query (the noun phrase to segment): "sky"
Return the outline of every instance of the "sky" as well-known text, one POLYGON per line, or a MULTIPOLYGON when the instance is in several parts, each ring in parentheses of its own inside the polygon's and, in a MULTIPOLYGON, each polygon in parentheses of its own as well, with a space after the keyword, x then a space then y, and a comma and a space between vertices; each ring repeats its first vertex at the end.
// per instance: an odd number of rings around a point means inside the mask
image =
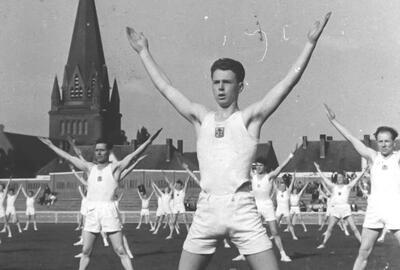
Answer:
MULTIPOLYGON (((160 127, 165 128, 155 143, 164 143, 167 138, 184 139, 184 151, 195 151, 195 131, 153 87, 138 57, 129 45, 125 33, 125 26, 130 26, 144 33, 148 38, 152 54, 177 88, 193 101, 204 104, 211 109, 217 108, 212 96, 209 69, 214 60, 221 57, 229 57, 241 61, 246 68, 245 89, 240 98, 239 105, 242 109, 263 97, 270 89, 284 77, 304 47, 307 33, 314 21, 319 20, 329 11, 333 13, 301 80, 277 111, 265 123, 261 133, 260 142, 272 141, 279 160, 283 160, 301 136, 308 136, 309 140, 318 140, 321 133, 341 139, 340 135, 329 123, 324 113, 323 102, 329 104, 336 113, 339 120, 361 139, 364 134, 372 134, 378 125, 389 125, 399 128, 400 71, 400 1, 396 0, 290 0, 254 0, 250 1, 224 0, 142 0, 97 0, 96 4, 104 52, 110 80, 117 79, 121 100, 122 126, 131 140, 136 134, 137 129, 145 125, 151 133, 160 127), (266 34, 261 38, 256 31, 260 28, 266 34)), ((0 8, 0 121, 8 132, 47 136, 49 132, 48 112, 50 108, 50 98, 54 77, 62 82, 64 66, 67 60, 77 7, 79 0, 1 0, 0 8)))

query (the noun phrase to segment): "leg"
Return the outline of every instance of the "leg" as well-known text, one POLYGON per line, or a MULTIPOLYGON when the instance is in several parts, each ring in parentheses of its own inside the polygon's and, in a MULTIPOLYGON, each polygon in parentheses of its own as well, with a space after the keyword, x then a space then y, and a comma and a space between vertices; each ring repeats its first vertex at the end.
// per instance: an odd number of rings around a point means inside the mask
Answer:
POLYGON ((304 232, 307 232, 307 228, 304 222, 304 220, 301 212, 297 214, 299 217, 301 223, 303 227, 304 232))
POLYGON ((280 236, 278 232, 277 224, 275 220, 271 221, 268 221, 268 225, 270 229, 272 235, 274 239, 274 241, 277 247, 280 252, 282 261, 291 261, 291 259, 289 258, 284 250, 282 242, 280 236))
POLYGON ((286 217, 288 227, 290 232, 291 232, 291 233, 293 240, 298 240, 297 236, 295 234, 294 229, 289 216, 286 217))
POLYGON ((181 270, 188 270, 186 269, 195 270, 201 270, 206 269, 206 268, 212 257, 212 254, 196 254, 183 250, 181 256, 178 269, 181 270))
POLYGON ((34 229, 35 231, 39 230, 37 229, 36 218, 36 214, 33 214, 32 218, 33 216, 33 221, 34 229))
POLYGON ((128 243, 126 236, 123 233, 122 238, 123 236, 123 241, 124 247, 130 259, 133 259, 133 256, 128 243))
POLYGON ((26 224, 23 230, 26 231, 28 230, 31 217, 31 215, 27 215, 27 219, 26 224))
POLYGON ((346 216, 345 221, 347 221, 355 236, 360 243, 361 243, 361 236, 355 224, 353 217, 351 215, 347 217, 346 216))
POLYGON ((168 239, 172 239, 174 230, 178 216, 177 214, 171 214, 170 217, 170 234, 165 238, 168 239))
POLYGON ((15 217, 16 223, 19 233, 22 233, 22 231, 19 221, 17 214, 15 214, 15 217))
POLYGON ((272 249, 270 249, 259 253, 248 255, 246 255, 246 259, 248 262, 252 270, 266 270, 264 269, 273 270, 279 270, 278 265, 272 249), (268 268, 265 267, 268 266, 268 268))
POLYGON ((322 231, 324 226, 325 226, 325 224, 328 220, 329 219, 329 215, 326 215, 325 218, 321 224, 320 228, 319 226, 319 231, 322 231))
POLYGON ((383 243, 386 235, 388 231, 386 228, 387 227, 384 227, 380 236, 377 240, 378 242, 383 243))
POLYGON ((187 219, 186 213, 183 213, 182 216, 184 222, 188 233, 189 230, 189 225, 187 219))
POLYGON ((112 245, 115 252, 120 258, 122 265, 123 266, 125 270, 133 270, 133 267, 130 259, 124 247, 122 235, 122 231, 116 231, 118 232, 110 233, 108 235, 109 237, 112 245))
POLYGON ((332 232, 333 227, 336 225, 339 220, 339 219, 333 216, 330 216, 329 218, 329 222, 327 230, 325 233, 323 243, 317 247, 319 249, 324 248, 326 244, 326 243, 330 237, 332 232))
POLYGON ((100 233, 102 237, 103 243, 105 247, 109 246, 108 239, 107 241, 107 236, 105 232, 101 231, 100 233))
POLYGON ((142 223, 143 215, 140 215, 139 223, 138 224, 136 228, 136 229, 140 229, 141 223, 142 223))
POLYGON ((374 246, 374 244, 381 230, 381 229, 376 230, 365 228, 364 227, 362 231, 361 244, 359 250, 359 252, 354 264, 353 269, 354 270, 362 270, 366 268, 368 258, 374 246))
POLYGON ((90 256, 93 249, 94 243, 97 237, 97 234, 86 231, 82 231, 83 245, 82 252, 82 256, 80 260, 79 270, 85 270, 87 267, 90 261, 90 256))

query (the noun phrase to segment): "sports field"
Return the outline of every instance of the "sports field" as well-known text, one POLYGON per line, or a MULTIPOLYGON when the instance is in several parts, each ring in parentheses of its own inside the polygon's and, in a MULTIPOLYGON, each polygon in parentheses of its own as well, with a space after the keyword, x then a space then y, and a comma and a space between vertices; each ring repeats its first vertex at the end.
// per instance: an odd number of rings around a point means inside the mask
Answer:
MULTIPOLYGON (((6 234, 1 234, 2 243, 0 247, 0 270, 65 270, 78 269, 78 259, 72 257, 80 252, 80 246, 72 246, 78 239, 79 232, 74 231, 76 224, 38 224, 39 231, 35 232, 31 230, 22 234, 15 233, 12 239, 6 238, 6 234)), ((291 240, 289 233, 282 233, 283 242, 288 254, 292 257, 293 261, 289 263, 280 263, 280 269, 285 270, 293 269, 316 270, 341 270, 350 269, 357 253, 358 244, 354 237, 347 237, 336 227, 334 234, 328 243, 327 248, 323 250, 315 249, 321 238, 316 226, 309 226, 308 233, 303 233, 300 226, 295 229, 300 240, 296 241, 291 240)), ((134 268, 140 270, 162 270, 177 269, 183 241, 186 234, 184 227, 181 225, 182 234, 174 240, 164 240, 167 230, 156 236, 144 229, 136 230, 136 224, 125 224, 125 232, 134 254, 134 268)), ((376 246, 367 269, 374 270, 394 270, 400 269, 400 252, 393 236, 389 233, 385 242, 376 246)), ((110 247, 104 247, 100 238, 96 245, 89 269, 101 270, 122 269, 119 260, 110 247)), ((246 262, 232 262, 231 259, 237 255, 237 249, 227 249, 220 247, 216 253, 207 269, 214 270, 234 269, 241 270, 249 269, 246 262)))

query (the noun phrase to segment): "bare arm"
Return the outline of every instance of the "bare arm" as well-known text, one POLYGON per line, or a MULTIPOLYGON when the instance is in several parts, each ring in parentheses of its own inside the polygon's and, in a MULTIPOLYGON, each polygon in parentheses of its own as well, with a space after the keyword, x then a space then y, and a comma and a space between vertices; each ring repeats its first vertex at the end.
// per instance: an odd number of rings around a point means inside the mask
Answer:
POLYGON ((5 187, 4 194, 6 195, 8 193, 10 182, 11 184, 12 179, 11 176, 7 183, 5 187))
POLYGON ((147 155, 142 155, 144 156, 141 156, 131 165, 121 173, 120 181, 124 179, 137 165, 140 161, 147 157, 147 155))
POLYGON ((191 171, 187 165, 188 164, 183 163, 182 166, 186 171, 199 186, 201 186, 200 184, 200 180, 198 178, 193 172, 194 171, 191 171))
POLYGON ((307 182, 303 187, 299 193, 299 197, 301 197, 306 189, 309 183, 307 182))
POLYGON ((149 200, 150 200, 154 193, 154 190, 153 190, 148 199, 149 200))
POLYGON ((134 158, 144 152, 146 148, 150 145, 159 134, 160 133, 162 129, 159 129, 155 134, 151 136, 133 152, 128 155, 120 161, 116 163, 116 170, 118 173, 118 178, 116 179, 119 179, 122 172, 124 170, 127 168, 133 159, 134 158))
POLYGON ((41 190, 41 188, 40 186, 33 197, 36 199, 39 194, 41 190))
POLYGON ((308 34, 308 40, 302 52, 285 77, 274 87, 268 92, 262 100, 252 105, 246 109, 246 115, 248 112, 248 119, 251 119, 258 123, 260 127, 278 107, 292 90, 299 81, 309 62, 318 40, 330 17, 331 11, 325 15, 325 16, 322 22, 316 21, 308 34))
POLYGON ((288 188, 289 193, 291 193, 294 185, 296 181, 296 175, 295 177, 296 173, 296 170, 293 174, 293 179, 290 184, 288 188))
POLYGON ((138 34, 135 30, 129 27, 126 27, 126 31, 129 42, 132 48, 136 51, 153 83, 158 90, 174 107, 182 116, 192 123, 201 123, 202 120, 207 112, 207 109, 202 105, 192 102, 178 90, 172 86, 169 80, 155 61, 150 52, 147 39, 142 33, 138 34))
POLYGON ((273 171, 269 173, 269 177, 270 179, 274 179, 277 178, 280 173, 283 169, 290 161, 293 158, 294 154, 298 148, 298 144, 296 144, 295 149, 294 151, 290 153, 286 160, 284 160, 282 164, 281 164, 273 171))
POLYGON ((143 200, 143 198, 140 193, 138 188, 137 191, 137 192, 141 200, 143 200))
POLYGON ((76 167, 86 172, 89 172, 92 165, 92 163, 84 161, 78 158, 73 156, 61 149, 55 146, 49 139, 43 137, 39 137, 37 138, 41 141, 56 153, 57 155, 71 163, 76 167))
POLYGON ((329 186, 329 189, 331 189, 335 186, 334 185, 331 181, 331 180, 324 176, 320 169, 319 165, 315 162, 314 161, 314 165, 318 173, 322 179, 325 185, 326 184, 328 188, 329 186))
POLYGON ((68 138, 67 138, 70 145, 76 154, 82 161, 86 161, 83 157, 81 150, 77 147, 72 138, 73 137, 68 136, 68 138))
POLYGON ((368 190, 364 189, 361 183, 362 182, 358 182, 358 185, 360 189, 363 194, 364 199, 365 198, 368 198, 369 194, 368 195, 368 190))
POLYGON ((174 188, 174 184, 169 180, 164 171, 162 171, 164 179, 168 184, 171 190, 171 192, 174 188))
POLYGON ((70 165, 70 168, 76 178, 80 181, 82 185, 87 186, 87 179, 86 181, 83 177, 79 176, 72 165, 70 165))
POLYGON ((120 202, 122 199, 124 195, 124 191, 122 191, 117 200, 117 202, 120 202))
POLYGON ((362 142, 357 138, 350 133, 343 125, 336 120, 336 116, 334 112, 325 104, 324 104, 326 111, 326 112, 328 119, 335 128, 352 144, 355 149, 362 157, 366 158, 369 164, 370 164, 376 155, 376 151, 368 147, 362 142))
POLYGON ((82 199, 86 197, 83 192, 82 188, 79 184, 78 189, 82 199))
POLYGON ((16 197, 18 197, 20 192, 22 188, 22 185, 19 185, 17 192, 15 194, 16 197))
POLYGON ((361 173, 361 174, 354 179, 349 182, 349 188, 353 188, 357 183, 363 176, 365 173, 369 168, 368 165, 361 173))
POLYGON ((25 197, 28 197, 28 195, 23 187, 22 188, 22 192, 25 197))
POLYGON ((162 192, 154 182, 151 178, 151 184, 153 188, 153 189, 158 197, 161 197, 162 196, 162 192))

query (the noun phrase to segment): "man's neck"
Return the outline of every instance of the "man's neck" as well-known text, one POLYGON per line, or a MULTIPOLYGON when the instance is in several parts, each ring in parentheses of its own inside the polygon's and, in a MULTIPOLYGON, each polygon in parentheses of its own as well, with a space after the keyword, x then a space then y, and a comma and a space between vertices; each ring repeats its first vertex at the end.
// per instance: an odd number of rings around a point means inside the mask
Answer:
POLYGON ((97 166, 99 169, 103 169, 103 168, 107 167, 107 164, 108 166, 110 162, 106 161, 108 162, 98 163, 97 162, 97 166))
POLYGON ((214 120, 221 121, 225 120, 228 118, 234 113, 238 111, 239 111, 239 107, 238 107, 237 103, 234 103, 229 106, 230 107, 222 108, 224 107, 219 107, 216 112, 215 117, 216 119, 214 120))

